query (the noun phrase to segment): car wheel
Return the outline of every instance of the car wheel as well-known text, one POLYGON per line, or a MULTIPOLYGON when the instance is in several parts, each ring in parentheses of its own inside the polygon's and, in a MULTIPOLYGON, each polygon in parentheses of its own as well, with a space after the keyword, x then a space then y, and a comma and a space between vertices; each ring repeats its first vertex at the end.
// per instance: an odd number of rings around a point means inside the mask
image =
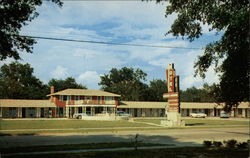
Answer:
POLYGON ((78 119, 82 119, 82 116, 79 116, 78 119))

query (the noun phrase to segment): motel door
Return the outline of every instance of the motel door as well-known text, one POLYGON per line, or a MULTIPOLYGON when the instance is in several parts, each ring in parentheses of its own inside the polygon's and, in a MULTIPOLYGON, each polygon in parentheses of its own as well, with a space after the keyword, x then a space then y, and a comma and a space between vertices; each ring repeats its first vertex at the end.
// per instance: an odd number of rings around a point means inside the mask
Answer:
POLYGON ((205 113, 208 117, 209 115, 209 110, 207 109, 205 109, 205 113))
POLYGON ((26 109, 24 108, 22 108, 22 118, 26 118, 26 109))
POLYGON ((137 117, 137 109, 134 109, 134 117, 137 117))

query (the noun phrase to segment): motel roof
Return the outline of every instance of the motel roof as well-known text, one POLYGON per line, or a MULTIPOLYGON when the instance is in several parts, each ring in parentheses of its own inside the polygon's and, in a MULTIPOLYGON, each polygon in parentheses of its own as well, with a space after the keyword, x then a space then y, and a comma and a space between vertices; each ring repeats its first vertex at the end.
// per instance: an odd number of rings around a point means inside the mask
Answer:
POLYGON ((120 97, 120 95, 104 91, 100 90, 96 90, 82 89, 66 89, 61 91, 59 91, 48 95, 46 96, 62 95, 67 95, 82 96, 107 96, 116 97, 120 97))
POLYGON ((121 101, 119 106, 117 107, 120 108, 158 108, 162 109, 160 108, 164 108, 166 107, 168 103, 166 102, 151 102, 135 101, 121 101))
MULTIPOLYGON (((120 108, 166 108, 164 107, 168 106, 168 102, 152 102, 134 101, 121 101, 119 106, 117 107, 120 108)), ((186 109, 212 109, 216 108, 217 109, 221 109, 223 108, 223 104, 212 103, 202 102, 182 102, 180 103, 181 108, 186 109)), ((249 108, 249 102, 243 102, 239 104, 238 108, 249 108)))
POLYGON ((56 105, 49 100, 33 100, 17 99, 0 99, 0 107, 56 107, 56 105))

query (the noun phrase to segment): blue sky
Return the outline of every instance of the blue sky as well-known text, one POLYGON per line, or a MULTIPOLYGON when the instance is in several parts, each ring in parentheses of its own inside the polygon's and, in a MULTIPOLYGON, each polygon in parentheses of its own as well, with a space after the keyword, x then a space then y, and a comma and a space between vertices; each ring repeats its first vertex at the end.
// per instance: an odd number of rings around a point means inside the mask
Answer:
MULTIPOLYGON (((171 46, 198 47, 203 47, 210 42, 216 40, 220 37, 213 32, 208 32, 208 26, 203 26, 204 33, 203 37, 191 43, 187 40, 164 34, 169 30, 171 25, 175 19, 177 15, 172 15, 165 19, 165 11, 166 3, 157 4, 154 2, 128 1, 92 1, 66 1, 61 9, 53 3, 44 1, 44 4, 38 8, 39 16, 21 30, 23 35, 28 35, 52 37, 99 41, 123 43, 145 44, 171 46)), ((200 87, 206 82, 210 83, 218 82, 218 78, 214 73, 213 68, 209 69, 206 80, 193 77, 194 73, 193 65, 198 55, 202 55, 202 50, 168 49, 140 47, 101 45, 86 43, 64 42, 60 41, 38 40, 34 47, 33 54, 21 53, 22 63, 30 63, 34 70, 34 74, 39 78, 46 83, 52 78, 61 79, 72 76, 80 83, 84 84, 90 89, 99 89, 98 83, 100 79, 100 75, 107 74, 111 68, 117 68, 128 67, 139 68, 148 74, 147 79, 149 81, 153 79, 165 79, 165 72, 166 66, 170 63, 174 63, 178 75, 180 75, 181 89, 185 89, 193 86, 200 87)), ((4 63, 12 61, 8 59, 4 63)))

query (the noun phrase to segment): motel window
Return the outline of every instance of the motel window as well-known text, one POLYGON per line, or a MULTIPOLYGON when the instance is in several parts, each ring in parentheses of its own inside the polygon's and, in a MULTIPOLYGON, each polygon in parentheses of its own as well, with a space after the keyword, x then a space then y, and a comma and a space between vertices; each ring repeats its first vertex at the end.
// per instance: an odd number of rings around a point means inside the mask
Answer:
POLYGON ((114 100, 114 97, 106 96, 105 99, 107 101, 114 100))
POLYGON ((71 100, 71 96, 67 96, 67 100, 70 101, 71 100))
POLYGON ((85 96, 85 100, 92 100, 92 96, 85 96))
POLYGON ((9 113, 10 117, 16 117, 17 115, 16 116, 17 112, 17 108, 13 107, 10 107, 9 109, 9 113))
POLYGON ((80 96, 75 96, 75 100, 80 100, 80 96))
POLYGON ((66 101, 67 100, 67 96, 61 95, 60 97, 59 95, 59 100, 62 101, 66 101))

